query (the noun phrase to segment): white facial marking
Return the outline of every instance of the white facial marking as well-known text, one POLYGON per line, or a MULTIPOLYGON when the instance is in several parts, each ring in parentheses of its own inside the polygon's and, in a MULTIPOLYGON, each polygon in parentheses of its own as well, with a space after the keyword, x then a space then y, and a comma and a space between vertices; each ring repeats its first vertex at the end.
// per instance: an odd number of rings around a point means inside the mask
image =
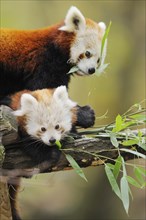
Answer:
POLYGON ((68 32, 72 32, 76 34, 75 40, 71 46, 70 51, 70 59, 67 61, 77 66, 79 70, 77 73, 79 75, 86 75, 93 74, 98 66, 98 60, 100 59, 103 65, 106 54, 106 47, 104 47, 102 58, 100 57, 101 55, 101 50, 102 38, 105 32, 106 26, 103 21, 98 23, 98 24, 91 20, 85 18, 82 14, 76 7, 72 6, 69 10, 64 21, 65 25, 59 28, 59 30, 68 32), (88 51, 91 53, 91 57, 89 58, 88 59, 85 55, 81 60, 80 55, 87 53, 85 52, 88 51))
MULTIPOLYGON (((100 58, 101 52, 101 43, 102 45, 101 31, 100 34, 98 29, 90 28, 87 27, 84 33, 77 33, 75 42, 72 44, 70 52, 70 57, 74 64, 76 64, 80 71, 77 73, 80 75, 85 75, 92 74, 91 72, 90 74, 90 69, 96 69, 98 66, 98 61, 101 57, 100 58), (86 57, 86 54, 85 56, 86 51, 89 51, 91 55, 90 57, 86 57), (84 55, 80 60, 80 55, 84 54, 82 55, 84 55)), ((105 59, 106 51, 106 50, 104 50, 104 57, 105 59)), ((102 57, 102 61, 104 62, 104 60, 102 57)), ((104 30, 102 34, 102 35, 104 34, 104 30)), ((105 29, 105 26, 104 27, 105 29)))

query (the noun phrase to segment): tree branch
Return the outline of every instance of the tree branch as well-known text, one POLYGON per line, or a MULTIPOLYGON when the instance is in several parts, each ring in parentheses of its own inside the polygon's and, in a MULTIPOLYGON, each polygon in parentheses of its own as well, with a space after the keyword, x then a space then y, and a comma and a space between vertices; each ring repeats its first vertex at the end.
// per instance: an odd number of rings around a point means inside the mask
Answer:
MULTIPOLYGON (((39 164, 35 161, 25 152, 21 150, 21 147, 15 146, 15 142, 18 135, 17 132, 17 125, 16 121, 14 117, 11 113, 11 109, 7 107, 2 106, 2 114, 1 119, 2 124, 1 129, 2 144, 4 145, 5 149, 5 156, 1 170, 1 175, 7 175, 13 177, 19 176, 23 176, 28 177, 34 174, 42 172, 50 172, 69 169, 73 169, 72 168, 69 163, 66 159, 65 154, 70 154, 76 161, 79 165, 81 167, 96 166, 101 165, 108 162, 113 163, 118 156, 118 151, 111 143, 110 139, 105 137, 97 138, 80 137, 73 140, 72 139, 68 141, 64 141, 60 152, 56 147, 52 147, 51 151, 52 159, 51 156, 47 162, 47 160, 39 164), (54 163, 54 156, 58 150, 60 155, 54 163)), ((136 157, 133 154, 127 153, 121 151, 121 154, 125 160, 125 161, 136 157)), ((144 150, 136 145, 135 147, 137 151, 146 154, 144 150)))

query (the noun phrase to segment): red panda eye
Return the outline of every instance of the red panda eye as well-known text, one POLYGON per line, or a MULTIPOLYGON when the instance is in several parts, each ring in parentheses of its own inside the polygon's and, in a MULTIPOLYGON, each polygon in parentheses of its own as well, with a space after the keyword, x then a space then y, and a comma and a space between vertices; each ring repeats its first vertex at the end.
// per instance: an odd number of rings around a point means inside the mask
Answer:
POLYGON ((91 53, 88 51, 86 51, 85 54, 86 57, 89 58, 91 57, 91 53))
POLYGON ((46 128, 45 127, 41 127, 41 131, 44 132, 46 131, 46 128))
POLYGON ((55 127, 56 131, 57 130, 59 129, 59 125, 58 123, 55 127))

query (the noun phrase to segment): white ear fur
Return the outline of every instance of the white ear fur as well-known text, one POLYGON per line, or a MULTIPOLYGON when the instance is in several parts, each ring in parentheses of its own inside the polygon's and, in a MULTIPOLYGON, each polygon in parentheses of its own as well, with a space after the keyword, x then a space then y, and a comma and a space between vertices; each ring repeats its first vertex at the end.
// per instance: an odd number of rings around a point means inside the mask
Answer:
POLYGON ((64 101, 68 99, 68 95, 67 90, 65 86, 60 86, 56 88, 53 95, 53 98, 59 100, 64 101))
POLYGON ((27 109, 33 106, 34 105, 35 107, 38 103, 36 99, 36 97, 35 99, 32 95, 25 93, 21 96, 21 107, 23 108, 27 108, 27 109))
POLYGON ((74 6, 72 6, 69 10, 67 14, 64 23, 65 21, 65 25, 59 28, 59 30, 70 32, 80 31, 84 31, 85 30, 86 22, 84 17, 80 11, 74 6))
POLYGON ((106 28, 106 26, 104 22, 99 22, 98 25, 100 29, 100 33, 103 35, 104 35, 106 28))
POLYGON ((18 110, 13 112, 15 116, 22 116, 28 112, 29 112, 34 106, 35 108, 38 103, 36 99, 31 95, 26 93, 24 93, 21 97, 21 105, 20 110, 18 110))
POLYGON ((17 111, 13 111, 13 114, 16 116, 24 116, 25 114, 26 113, 22 110, 15 110, 17 111))
POLYGON ((53 98, 58 101, 61 101, 63 105, 71 109, 72 108, 76 106, 77 104, 69 99, 68 94, 66 87, 67 86, 60 86, 56 88, 53 95, 53 98))

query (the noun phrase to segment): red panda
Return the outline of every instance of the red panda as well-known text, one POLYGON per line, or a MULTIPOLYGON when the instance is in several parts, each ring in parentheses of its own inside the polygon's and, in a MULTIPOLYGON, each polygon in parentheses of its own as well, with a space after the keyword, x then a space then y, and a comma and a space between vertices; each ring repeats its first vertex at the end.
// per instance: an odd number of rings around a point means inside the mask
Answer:
POLYGON ((13 113, 17 118, 18 123, 19 127, 23 134, 28 134, 32 138, 44 143, 46 145, 50 146, 56 142, 61 140, 72 128, 72 125, 76 124, 77 116, 77 103, 76 103, 69 99, 66 87, 64 86, 60 86, 55 89, 45 89, 32 91, 26 90, 21 91, 14 94, 9 97, 10 101, 9 106, 14 110, 13 113))
MULTIPOLYGON (((63 139, 68 133, 72 129, 72 125, 76 123, 77 117, 77 103, 76 103, 69 99, 66 87, 65 86, 61 86, 54 89, 45 89, 32 91, 28 90, 24 90, 8 97, 7 100, 7 104, 13 109, 13 113, 16 117, 18 122, 20 139, 13 144, 21 148, 21 151, 25 152, 34 162, 34 164, 47 163, 50 159, 55 164, 58 160, 61 154, 61 152, 55 146, 55 142, 63 139)), ((12 214, 13 220, 19 220, 21 219, 17 210, 17 195, 20 183, 20 179, 10 177, 8 183, 12 214)), ((45 166, 44 164, 44 169, 46 169, 45 166)))
MULTIPOLYGON (((106 26, 103 22, 97 23, 89 19, 86 19, 76 7, 72 6, 67 13, 64 22, 45 28, 34 30, 18 30, 2 29, 0 39, 1 48, 0 53, 0 98, 5 96, 25 89, 30 90, 34 90, 48 88, 56 88, 61 85, 68 87, 70 79, 70 74, 67 74, 72 66, 76 65, 78 68, 77 75, 89 75, 94 73, 98 65, 100 59, 100 55, 102 38, 104 34, 106 26)), ((81 117, 83 109, 83 118, 88 120, 82 123, 82 126, 89 127, 94 124, 93 115, 93 110, 88 106, 84 106, 80 113, 81 117)), ((105 57, 106 50, 104 54, 105 57)))

